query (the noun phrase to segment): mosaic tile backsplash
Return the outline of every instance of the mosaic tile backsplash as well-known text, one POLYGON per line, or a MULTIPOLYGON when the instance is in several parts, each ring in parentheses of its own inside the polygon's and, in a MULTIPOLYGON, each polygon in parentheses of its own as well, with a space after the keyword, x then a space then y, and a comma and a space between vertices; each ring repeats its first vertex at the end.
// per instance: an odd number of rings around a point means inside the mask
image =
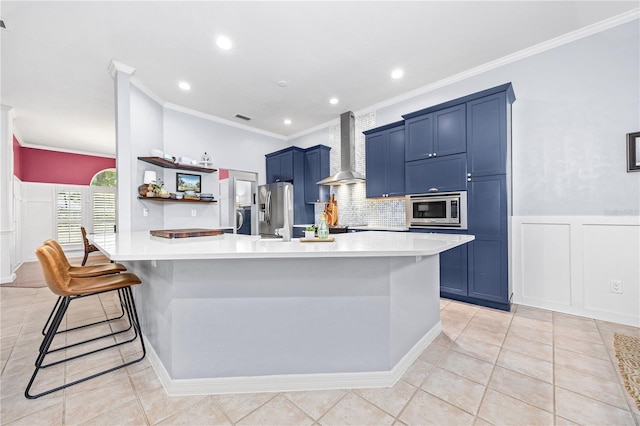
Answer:
MULTIPOLYGON (((352 226, 361 225, 397 227, 405 225, 405 205, 404 198, 384 199, 366 199, 366 183, 335 186, 331 187, 330 193, 335 195, 338 205, 339 226, 352 226)), ((355 117, 355 167, 357 171, 365 175, 365 137, 361 132, 375 127, 375 111, 355 117)), ((329 141, 325 144, 331 148, 330 155, 330 174, 332 175, 340 171, 340 156, 341 152, 340 141, 340 126, 336 125, 329 129, 329 141)), ((316 224, 319 222, 320 215, 324 208, 324 204, 316 204, 315 211, 316 224)))

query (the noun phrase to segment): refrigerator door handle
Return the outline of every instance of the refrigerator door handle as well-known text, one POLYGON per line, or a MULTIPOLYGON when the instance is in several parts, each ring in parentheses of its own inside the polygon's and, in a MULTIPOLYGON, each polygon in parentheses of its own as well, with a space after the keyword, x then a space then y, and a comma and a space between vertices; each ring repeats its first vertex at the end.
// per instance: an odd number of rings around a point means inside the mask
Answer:
POLYGON ((242 227, 243 223, 243 217, 242 213, 238 210, 236 210, 236 230, 238 230, 242 227))
POLYGON ((267 194, 266 206, 265 217, 266 222, 269 224, 271 223, 271 207, 272 209, 271 202, 271 191, 268 191, 267 194))

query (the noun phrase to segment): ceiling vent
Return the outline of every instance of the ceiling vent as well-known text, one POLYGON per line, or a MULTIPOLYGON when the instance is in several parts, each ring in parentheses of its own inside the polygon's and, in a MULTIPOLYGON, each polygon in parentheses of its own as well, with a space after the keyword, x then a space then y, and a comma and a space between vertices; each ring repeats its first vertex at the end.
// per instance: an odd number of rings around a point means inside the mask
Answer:
POLYGON ((243 120, 250 121, 251 119, 251 118, 240 114, 236 114, 235 117, 243 120))

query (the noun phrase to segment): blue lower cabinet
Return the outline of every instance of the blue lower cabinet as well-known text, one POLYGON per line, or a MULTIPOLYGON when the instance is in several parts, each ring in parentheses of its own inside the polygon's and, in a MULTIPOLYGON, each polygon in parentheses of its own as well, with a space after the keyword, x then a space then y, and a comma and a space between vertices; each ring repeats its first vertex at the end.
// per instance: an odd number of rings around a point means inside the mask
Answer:
MULTIPOLYGON (((440 292, 442 297, 463 296, 468 296, 468 265, 467 244, 440 253, 440 292)), ((442 233, 451 234, 467 234, 466 231, 428 229, 418 229, 412 228, 410 232, 442 233)))
POLYGON ((506 256, 506 244, 499 239, 495 240, 475 240, 469 244, 468 250, 469 256, 469 281, 468 296, 501 304, 509 305, 509 298, 506 271, 507 273, 506 256))
POLYGON ((432 192, 456 191, 465 190, 467 181, 466 162, 466 154, 459 154, 423 160, 411 161, 405 163, 405 192, 408 194, 418 194, 432 192))
POLYGON ((467 245, 462 245, 446 251, 440 254, 440 288, 441 294, 445 297, 448 295, 457 295, 464 296, 468 295, 468 287, 467 268, 468 262, 467 245))

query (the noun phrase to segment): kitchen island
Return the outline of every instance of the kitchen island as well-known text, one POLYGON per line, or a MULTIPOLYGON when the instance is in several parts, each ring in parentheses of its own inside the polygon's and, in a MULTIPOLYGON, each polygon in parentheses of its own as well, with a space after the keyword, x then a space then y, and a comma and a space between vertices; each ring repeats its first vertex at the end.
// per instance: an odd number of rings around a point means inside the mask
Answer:
POLYGON ((91 235, 89 240, 111 259, 125 263, 129 270, 139 275, 143 283, 133 289, 150 360, 169 395, 392 386, 423 350, 441 331, 439 312, 439 253, 473 240, 474 236, 385 232, 365 232, 335 235, 335 242, 307 243, 294 239, 290 242, 263 240, 256 236, 226 234, 218 236, 171 240, 150 236, 148 231, 106 235, 91 235))

